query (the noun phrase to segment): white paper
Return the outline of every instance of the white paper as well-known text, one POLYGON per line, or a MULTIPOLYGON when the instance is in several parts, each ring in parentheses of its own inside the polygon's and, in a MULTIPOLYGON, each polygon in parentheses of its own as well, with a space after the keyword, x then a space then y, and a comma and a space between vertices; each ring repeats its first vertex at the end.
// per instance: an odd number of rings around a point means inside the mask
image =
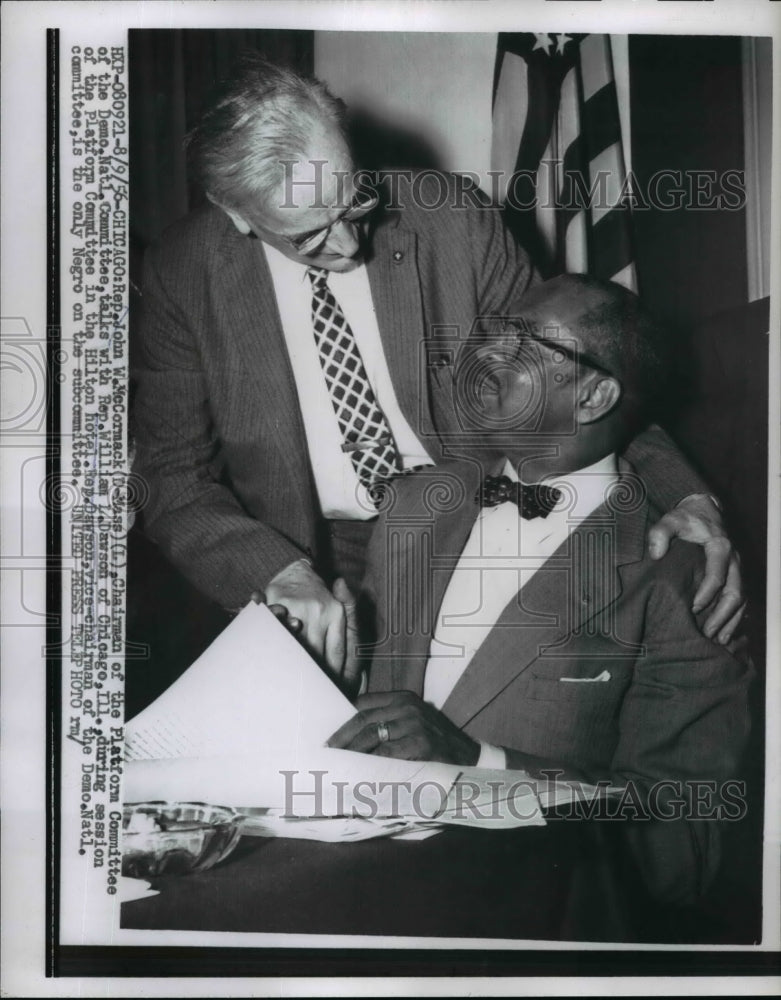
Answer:
POLYGON ((406 804, 400 797, 409 796, 426 781, 431 795, 418 794, 418 798, 428 807, 426 819, 442 808, 453 782, 461 770, 451 765, 399 760, 328 748, 318 748, 286 756, 269 753, 139 760, 127 761, 125 773, 125 801, 174 800, 202 801, 239 808, 247 806, 281 809, 297 816, 341 815, 355 807, 366 815, 373 810, 369 805, 360 810, 362 797, 373 804, 375 814, 394 815, 402 813, 406 804), (395 787, 398 801, 394 810, 393 793, 395 787))
POLYGON ((189 669, 150 706, 126 724, 126 760, 158 758, 275 754, 292 760, 301 749, 321 747, 340 726, 355 714, 354 707, 266 606, 249 603, 189 669))
POLYGON ((504 828, 544 824, 534 782, 523 772, 464 769, 452 764, 398 760, 327 747, 287 758, 273 755, 128 761, 125 769, 125 801, 203 801, 238 808, 270 808, 291 816, 318 818, 344 815, 370 819, 397 816, 456 825, 504 828))
POLYGON ((533 784, 523 772, 466 769, 443 763, 401 760, 325 747, 326 741, 356 710, 266 606, 249 604, 186 672, 151 705, 126 725, 125 801, 130 802, 191 800, 223 805, 280 810, 284 815, 319 819, 342 816, 372 819, 403 816, 414 821, 438 820, 459 825, 510 827, 544 823, 533 784))

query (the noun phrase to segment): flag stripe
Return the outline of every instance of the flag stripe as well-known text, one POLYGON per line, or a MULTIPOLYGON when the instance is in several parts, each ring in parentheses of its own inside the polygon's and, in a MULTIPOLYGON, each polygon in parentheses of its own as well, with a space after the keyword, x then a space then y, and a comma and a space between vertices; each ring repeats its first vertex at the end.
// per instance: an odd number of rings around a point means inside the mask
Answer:
POLYGON ((618 208, 608 212, 592 229, 593 236, 592 243, 593 258, 589 263, 589 272, 599 278, 609 280, 616 273, 624 268, 632 259, 627 210, 618 208))
POLYGON ((527 117, 528 107, 526 78, 528 70, 523 59, 511 53, 504 53, 498 80, 495 86, 491 160, 492 168, 501 172, 498 189, 498 196, 503 202, 507 196, 507 184, 514 167, 523 132, 523 125, 527 117))
POLYGON ((582 77, 583 100, 588 101, 599 89, 613 82, 612 61, 609 46, 609 39, 607 35, 590 34, 583 39, 580 46, 580 58, 582 77))
POLYGON ((605 148, 620 140, 621 136, 617 105, 615 86, 611 83, 594 94, 583 106, 583 114, 582 131, 587 149, 588 158, 592 159, 605 148))
POLYGON ((558 92, 552 93, 548 83, 547 75, 534 66, 530 66, 527 76, 528 86, 528 107, 530 111, 526 117, 522 138, 516 163, 516 169, 536 171, 544 151, 550 139, 556 117, 558 102, 558 92))
POLYGON ((591 200, 591 220, 593 225, 597 224, 604 215, 618 205, 624 177, 620 139, 592 159, 589 164, 589 173, 592 184, 599 178, 596 197, 591 200))
MULTIPOLYGON (((494 136, 492 146, 492 168, 505 170, 515 148, 514 170, 535 176, 536 206, 527 208, 507 197, 506 218, 515 236, 523 243, 543 272, 586 271, 607 280, 617 276, 630 288, 635 281, 630 232, 631 215, 627 207, 617 205, 625 176, 619 112, 609 35, 503 33, 499 35, 493 93, 494 136), (555 170, 543 161, 558 160, 555 170)), ((528 200, 530 184, 520 183, 513 189, 517 196, 528 200)))
POLYGON ((632 291, 637 291, 637 279, 634 261, 613 275, 610 280, 632 291))
POLYGON ((580 211, 573 216, 567 227, 564 243, 564 258, 561 269, 571 273, 586 273, 589 269, 589 230, 587 222, 587 215, 585 211, 580 211))
POLYGON ((573 216, 587 205, 586 199, 588 192, 588 175, 584 147, 583 136, 578 136, 569 146, 564 155, 563 162, 563 178, 559 193, 559 205, 558 210, 562 221, 561 225, 565 230, 573 216))

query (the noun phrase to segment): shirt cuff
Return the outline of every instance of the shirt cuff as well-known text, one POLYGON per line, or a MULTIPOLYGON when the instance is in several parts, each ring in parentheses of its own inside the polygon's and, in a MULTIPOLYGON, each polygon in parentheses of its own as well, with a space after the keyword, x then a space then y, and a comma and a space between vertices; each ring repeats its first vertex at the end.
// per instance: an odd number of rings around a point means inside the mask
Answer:
POLYGON ((483 741, 479 741, 480 747, 480 754, 476 766, 482 768, 486 768, 503 770, 507 769, 506 753, 503 748, 492 745, 483 741))

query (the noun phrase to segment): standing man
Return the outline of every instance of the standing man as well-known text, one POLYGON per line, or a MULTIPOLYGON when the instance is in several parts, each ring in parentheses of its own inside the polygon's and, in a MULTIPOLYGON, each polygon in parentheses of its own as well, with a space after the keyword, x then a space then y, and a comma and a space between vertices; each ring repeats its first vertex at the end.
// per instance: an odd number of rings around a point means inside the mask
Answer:
MULTIPOLYGON (((505 313, 511 300, 536 280, 529 258, 505 231, 498 212, 460 197, 453 178, 427 178, 422 184, 402 177, 390 200, 358 183, 344 129, 343 108, 319 82, 250 56, 189 138, 194 173, 210 202, 175 225, 146 253, 141 353, 135 409, 136 472, 147 480, 150 498, 143 514, 145 531, 194 585, 225 608, 241 608, 258 589, 302 623, 301 637, 311 651, 338 672, 344 659, 345 603, 360 584, 364 553, 376 514, 376 485, 412 468, 441 461, 458 426, 452 391, 453 338, 466 338, 475 318, 505 313)), ((660 509, 672 511, 656 528, 650 543, 661 556, 674 534, 698 539, 712 558, 697 601, 704 604, 728 582, 708 627, 728 637, 741 611, 737 568, 716 507, 662 432, 647 432, 631 448, 660 509)))

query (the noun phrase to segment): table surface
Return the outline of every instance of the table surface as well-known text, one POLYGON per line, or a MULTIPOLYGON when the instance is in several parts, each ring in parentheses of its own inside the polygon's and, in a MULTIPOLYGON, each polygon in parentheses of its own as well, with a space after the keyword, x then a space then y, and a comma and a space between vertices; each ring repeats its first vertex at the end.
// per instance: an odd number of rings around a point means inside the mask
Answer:
POLYGON ((351 843, 330 843, 282 838, 243 837, 233 854, 211 870, 183 876, 163 876, 151 881, 159 895, 127 902, 122 905, 121 926, 129 928, 248 932, 503 939, 623 941, 632 939, 621 880, 605 838, 605 824, 560 821, 508 831, 451 828, 425 840, 374 839, 351 843))

